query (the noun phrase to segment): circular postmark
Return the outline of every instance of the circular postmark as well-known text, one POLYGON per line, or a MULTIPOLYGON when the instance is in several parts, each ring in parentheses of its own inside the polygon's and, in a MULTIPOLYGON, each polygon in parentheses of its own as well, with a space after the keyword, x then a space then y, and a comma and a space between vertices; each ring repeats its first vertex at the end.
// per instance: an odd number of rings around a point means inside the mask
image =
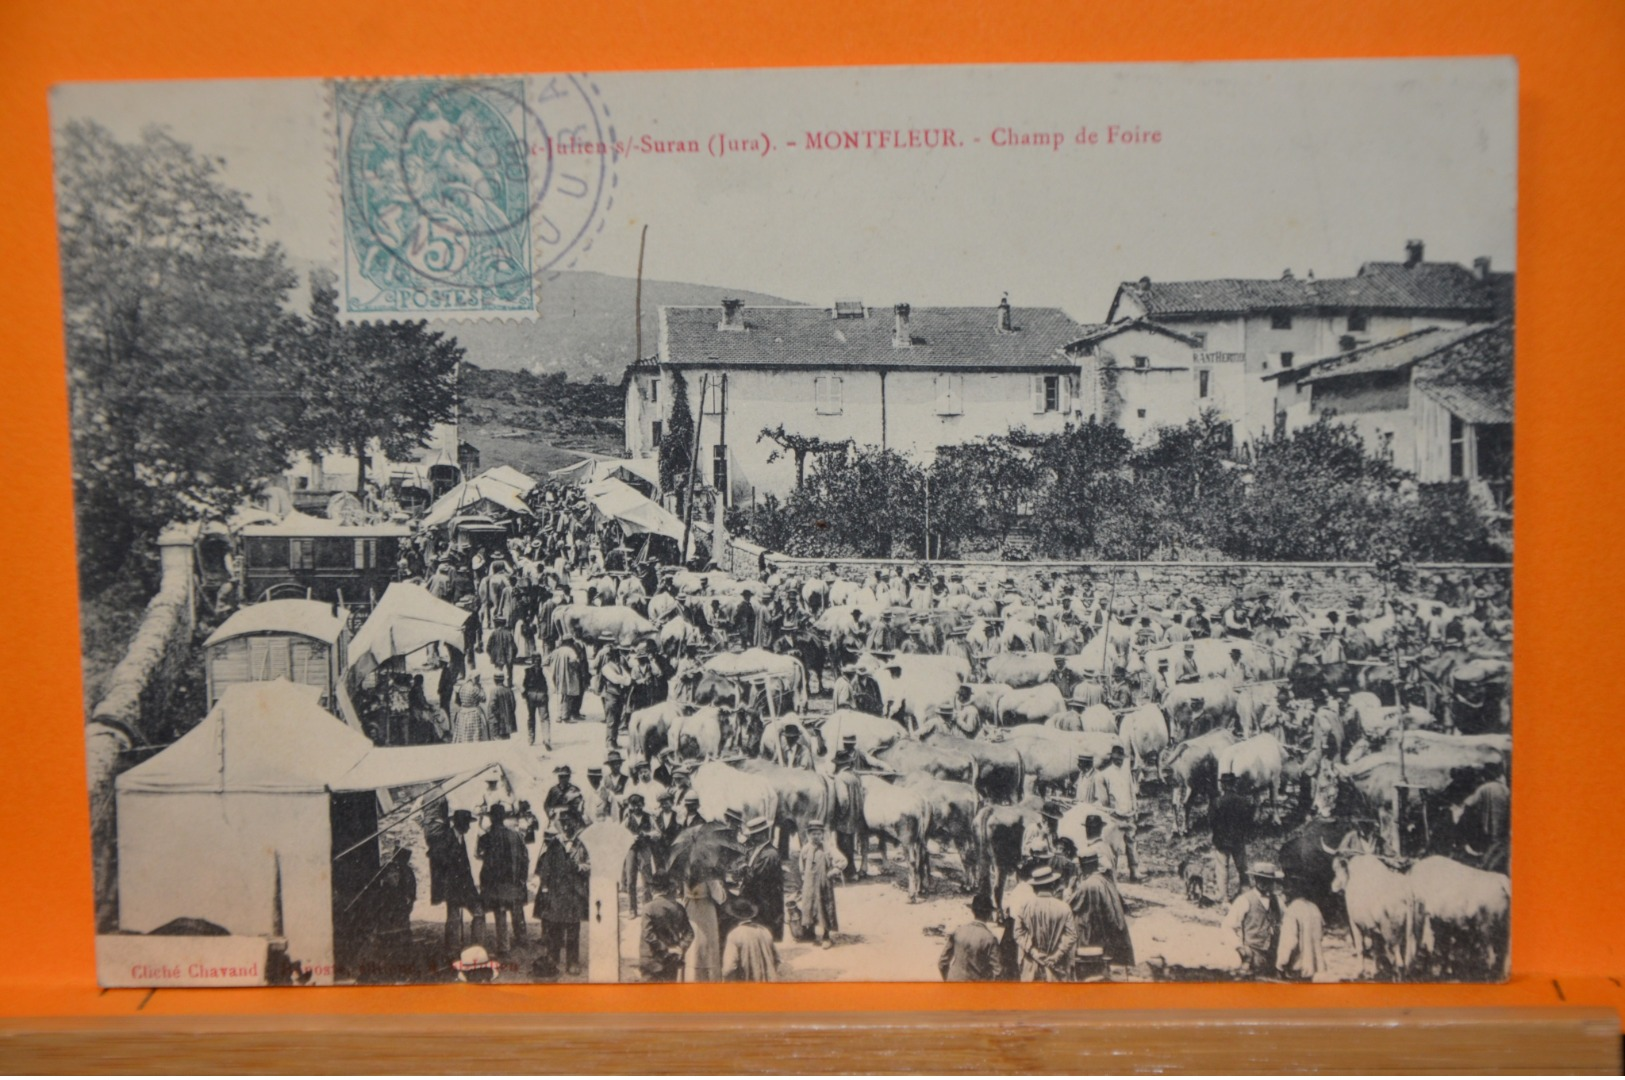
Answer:
POLYGON ((488 311, 513 314, 534 311, 536 276, 572 265, 602 227, 614 184, 615 140, 596 87, 582 75, 534 78, 426 79, 340 84, 338 93, 347 311, 356 312, 488 311))

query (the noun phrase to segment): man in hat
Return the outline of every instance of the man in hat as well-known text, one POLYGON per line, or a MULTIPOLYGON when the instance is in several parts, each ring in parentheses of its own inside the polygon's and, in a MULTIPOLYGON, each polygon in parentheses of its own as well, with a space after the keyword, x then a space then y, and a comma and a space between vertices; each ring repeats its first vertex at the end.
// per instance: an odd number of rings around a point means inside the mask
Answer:
POLYGON ((489 809, 490 826, 480 837, 476 846, 476 855, 482 862, 480 877, 481 892, 485 907, 495 914, 496 948, 499 955, 506 955, 509 948, 509 922, 511 918, 513 939, 522 947, 529 937, 523 907, 527 898, 528 854, 523 837, 507 824, 507 810, 503 803, 495 803, 489 809))
POLYGON ((630 913, 634 917, 638 915, 640 876, 645 902, 649 898, 652 882, 657 870, 655 858, 660 836, 652 816, 648 813, 641 793, 633 792, 628 795, 621 823, 631 834, 634 840, 623 861, 623 887, 627 897, 630 913))
POLYGON ((610 646, 605 649, 606 658, 599 670, 601 700, 603 704, 606 746, 611 749, 616 748, 626 720, 626 704, 632 681, 632 677, 625 660, 626 649, 620 646, 610 646))
POLYGON ((829 823, 835 832, 837 847, 847 863, 845 873, 849 880, 865 876, 867 856, 867 833, 864 814, 864 788, 857 768, 869 759, 858 750, 856 735, 845 735, 833 759, 835 794, 829 823))
POLYGON ((657 795, 657 807, 653 820, 659 839, 656 851, 656 866, 666 865, 672 842, 681 830, 673 793, 668 788, 657 795))
POLYGON ((1280 975, 1290 981, 1312 982, 1325 968, 1323 949, 1324 923, 1320 909, 1308 896, 1306 884, 1301 877, 1285 877, 1281 884, 1281 894, 1286 903, 1282 912, 1275 958, 1275 966, 1280 975))
POLYGON ((945 982, 996 981, 1011 977, 1003 969, 1000 945, 1002 927, 991 897, 978 890, 970 904, 972 919, 954 930, 949 936, 939 960, 939 970, 945 982))
POLYGON ((498 620, 486 635, 486 654, 494 670, 511 680, 514 666, 518 655, 517 641, 513 632, 504 622, 498 620))
POLYGON ((622 771, 624 756, 618 748, 612 748, 605 754, 605 773, 604 784, 611 789, 616 796, 624 796, 630 782, 630 777, 622 771))
POLYGON ((1255 977, 1274 973, 1277 950, 1277 937, 1281 923, 1281 911, 1275 892, 1281 874, 1273 863, 1259 861, 1248 867, 1248 877, 1252 885, 1242 891, 1231 905, 1222 923, 1224 929, 1236 937, 1236 948, 1244 972, 1255 977))
POLYGON ((679 831, 703 824, 704 820, 699 810, 701 800, 697 792, 690 789, 682 796, 682 815, 679 825, 679 831))
POLYGON ((507 739, 517 732, 517 709, 515 696, 507 681, 507 676, 500 671, 493 675, 493 685, 487 706, 490 719, 491 735, 492 739, 507 739))
POLYGON ((570 975, 580 974, 580 929, 588 914, 588 866, 586 850, 574 836, 572 825, 552 819, 544 833, 544 846, 534 870, 539 882, 533 913, 541 922, 542 954, 538 961, 543 977, 556 977, 561 967, 570 975))
POLYGON ((1192 633, 1185 623, 1185 613, 1181 611, 1172 611, 1169 617, 1170 621, 1164 632, 1164 640, 1170 644, 1181 644, 1192 639, 1192 633))
POLYGON ((1101 947, 1108 963, 1131 967, 1134 963, 1134 951, 1124 904, 1114 879, 1102 870, 1099 856, 1093 852, 1080 855, 1078 860, 1079 874, 1068 899, 1076 925, 1078 945, 1101 947))
POLYGON ((598 766, 590 766, 586 773, 588 788, 586 794, 591 804, 591 817, 594 822, 617 819, 619 815, 618 802, 613 791, 604 784, 603 769, 598 766))
POLYGON ((1341 638, 1337 635, 1337 626, 1329 622, 1319 626, 1319 647, 1315 656, 1316 661, 1323 666, 1345 663, 1346 655, 1341 638))
POLYGON ((1212 636, 1211 623, 1206 614, 1204 602, 1198 597, 1192 597, 1190 603, 1192 612, 1186 623, 1192 638, 1197 639, 1208 638, 1212 636))
POLYGON ((457 971, 457 981, 472 984, 487 984, 497 980, 501 966, 500 962, 491 959, 488 952, 482 945, 474 944, 462 950, 457 960, 452 963, 453 969, 457 971))
POLYGON ((570 723, 580 718, 581 703, 585 689, 585 668, 572 636, 567 631, 556 648, 552 649, 542 660, 549 692, 549 714, 551 719, 560 723, 570 723))
POLYGON ((854 695, 853 681, 857 670, 856 665, 852 663, 846 663, 841 666, 837 677, 832 685, 832 710, 849 709, 853 707, 854 695))
POLYGON ((1213 803, 1209 813, 1216 862, 1220 900, 1228 900, 1230 896, 1230 882, 1234 880, 1239 890, 1247 863, 1246 849, 1254 826, 1254 809, 1252 801, 1238 790, 1240 782, 1233 772, 1225 771, 1219 777, 1220 795, 1213 803))
POLYGON ((727 901, 725 912, 733 926, 728 932, 723 949, 721 973, 724 980, 738 982, 777 982, 779 960, 773 934, 762 922, 756 905, 742 897, 727 901))
POLYGON ((1243 650, 1239 647, 1232 647, 1229 651, 1227 664, 1223 676, 1226 682, 1233 687, 1239 688, 1244 684, 1255 680, 1256 674, 1251 665, 1244 658, 1243 650))
POLYGON ((1222 611, 1221 616, 1226 637, 1247 639, 1251 638, 1253 631, 1251 614, 1246 603, 1244 595, 1238 592, 1234 596, 1231 603, 1222 611))
POLYGON ((695 938, 692 925, 684 908, 673 899, 674 888, 670 876, 658 875, 649 881, 653 897, 644 909, 639 952, 639 967, 646 982, 676 982, 683 971, 686 953, 695 938))
POLYGON ((798 859, 800 889, 798 903, 801 924, 825 950, 832 947, 832 933, 838 929, 833 867, 825 843, 825 827, 821 822, 813 821, 807 827, 808 842, 801 847, 798 859))
POLYGON ((556 778, 554 786, 544 796, 543 811, 550 820, 560 818, 572 818, 578 825, 585 824, 587 817, 585 796, 572 782, 572 771, 568 765, 562 763, 553 770, 556 778))
POLYGON ((1084 820, 1085 842, 1080 851, 1080 856, 1093 854, 1099 858, 1101 870, 1115 879, 1127 869, 1127 860, 1121 830, 1114 828, 1108 829, 1107 816, 1096 810, 1090 810, 1084 820))
MULTIPOLYGON (((1068 656, 1057 654, 1054 658, 1053 670, 1049 673, 1048 680, 1060 690, 1063 699, 1070 699, 1080 679, 1079 675, 1068 666, 1068 656)), ((969 689, 963 685, 960 689, 969 689)))
POLYGON ((774 758, 781 765, 793 768, 816 769, 816 756, 811 746, 802 737, 802 728, 798 723, 788 721, 781 723, 778 732, 778 741, 774 749, 774 758))
POLYGON ((770 931, 773 941, 782 942, 784 935, 785 907, 783 868, 777 851, 772 842, 772 822, 763 816, 746 823, 744 839, 747 853, 740 871, 737 895, 753 905, 762 925, 770 931))
POLYGON ((1014 935, 1020 959, 1020 979, 1024 982, 1045 982, 1066 981, 1070 978, 1077 941, 1077 932, 1072 911, 1068 904, 1055 895, 1062 878, 1052 866, 1044 865, 1039 867, 1030 880, 1033 896, 1021 905, 1015 916, 1014 935))
POLYGON ((1498 863, 1504 863, 1509 839, 1510 813, 1510 791, 1503 777, 1504 771, 1500 762, 1492 762, 1482 767, 1482 780, 1474 789, 1451 808, 1452 819, 1459 825, 1463 845, 1473 852, 1482 852, 1481 864, 1486 868, 1495 869, 1498 863))
POLYGON ((446 904, 444 943, 450 949, 462 948, 465 940, 462 915, 467 910, 470 919, 468 940, 474 944, 483 943, 485 923, 483 904, 472 871, 466 839, 474 817, 470 810, 459 809, 449 814, 445 799, 438 799, 426 813, 423 820, 430 874, 430 902, 446 904))
POLYGON ((537 745, 539 735, 545 749, 551 750, 551 717, 548 704, 548 693, 545 668, 540 657, 532 656, 524 671, 521 688, 526 707, 528 739, 531 746, 537 745), (544 721, 539 732, 538 712, 544 721))
POLYGON ((1173 680, 1175 684, 1192 683, 1200 681, 1201 676, 1195 654, 1195 646, 1193 642, 1186 641, 1182 646, 1173 668, 1173 680))
POLYGON ((1138 786, 1132 770, 1127 762, 1125 744, 1120 736, 1113 739, 1109 758, 1105 766, 1096 770, 1096 800, 1116 816, 1121 829, 1127 859, 1128 881, 1137 881, 1138 854, 1136 841, 1138 816, 1138 786))

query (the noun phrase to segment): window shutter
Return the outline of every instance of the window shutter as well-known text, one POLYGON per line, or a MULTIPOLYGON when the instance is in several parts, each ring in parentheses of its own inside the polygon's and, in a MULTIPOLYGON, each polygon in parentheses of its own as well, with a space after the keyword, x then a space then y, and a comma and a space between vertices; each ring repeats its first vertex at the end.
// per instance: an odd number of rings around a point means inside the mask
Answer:
POLYGON ((1072 389, 1070 376, 1059 376, 1058 381, 1058 395, 1060 412, 1064 415, 1071 413, 1071 395, 1072 389))
POLYGON ((1044 413, 1045 400, 1043 376, 1039 375, 1030 376, 1031 411, 1036 414, 1044 413))

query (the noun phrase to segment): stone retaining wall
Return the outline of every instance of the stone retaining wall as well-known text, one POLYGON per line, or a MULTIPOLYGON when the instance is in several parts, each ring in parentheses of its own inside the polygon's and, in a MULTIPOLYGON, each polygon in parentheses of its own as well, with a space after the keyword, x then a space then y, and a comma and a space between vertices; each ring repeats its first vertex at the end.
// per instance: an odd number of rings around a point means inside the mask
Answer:
POLYGON ((149 602, 123 658, 111 672, 102 697, 93 708, 86 727, 87 777, 90 802, 96 924, 99 933, 117 930, 117 843, 115 781, 127 752, 145 743, 168 701, 178 675, 188 659, 196 624, 195 529, 173 528, 160 537, 161 579, 159 591, 149 602))
MULTIPOLYGON (((1096 591, 1113 590, 1114 602, 1126 601, 1137 608, 1150 599, 1161 599, 1176 586, 1186 595, 1202 598, 1212 611, 1225 605, 1238 589, 1260 585, 1274 592, 1286 587, 1301 592, 1309 606, 1347 608, 1356 595, 1375 603, 1383 588, 1371 563, 1062 562, 934 561, 929 565, 936 576, 962 575, 967 581, 984 578, 992 585, 1009 578, 1026 591, 1040 578, 1066 580, 1096 591)), ((800 574, 825 573, 832 564, 839 577, 859 582, 877 567, 909 569, 920 564, 895 560, 802 558, 768 552, 766 559, 772 568, 800 574)), ((1511 564, 1419 564, 1421 573, 1437 573, 1451 581, 1470 580, 1496 594, 1511 592, 1511 564)), ((756 577, 759 547, 732 540, 731 547, 743 549, 718 564, 737 577, 756 577)))

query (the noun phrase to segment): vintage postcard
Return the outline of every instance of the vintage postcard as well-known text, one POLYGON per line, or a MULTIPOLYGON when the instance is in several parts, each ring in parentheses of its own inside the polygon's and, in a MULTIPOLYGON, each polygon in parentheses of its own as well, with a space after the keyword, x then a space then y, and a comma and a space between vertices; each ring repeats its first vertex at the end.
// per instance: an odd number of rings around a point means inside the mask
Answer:
POLYGON ((99 974, 107 986, 394 984, 424 982, 1503 980, 1509 971, 1514 319, 1517 69, 1509 58, 1108 66, 952 67, 61 85, 51 99, 77 513, 99 974))

